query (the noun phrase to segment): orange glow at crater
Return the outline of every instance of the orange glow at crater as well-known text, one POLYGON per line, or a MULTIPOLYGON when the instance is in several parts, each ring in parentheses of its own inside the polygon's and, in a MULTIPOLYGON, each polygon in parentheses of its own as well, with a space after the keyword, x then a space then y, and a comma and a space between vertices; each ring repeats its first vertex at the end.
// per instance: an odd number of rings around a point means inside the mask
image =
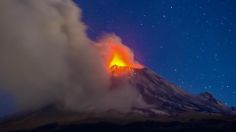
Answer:
POLYGON ((115 35, 107 35, 109 36, 105 36, 103 39, 102 38, 97 46, 97 47, 100 51, 100 52, 104 59, 106 64, 106 66, 109 72, 114 76, 122 75, 130 72, 134 70, 132 69, 139 69, 144 67, 136 61, 135 61, 133 52, 129 49, 126 45, 122 44, 121 39, 115 35))
POLYGON ((115 53, 114 54, 109 65, 109 68, 111 68, 112 66, 125 67, 129 65, 121 58, 119 54, 115 53))
POLYGON ((143 66, 134 60, 134 55, 132 51, 126 46, 119 41, 113 39, 108 41, 109 43, 109 47, 108 62, 108 67, 110 72, 114 75, 119 76, 117 75, 122 75, 126 73, 129 73, 134 70, 131 69, 139 69, 143 67, 143 66))

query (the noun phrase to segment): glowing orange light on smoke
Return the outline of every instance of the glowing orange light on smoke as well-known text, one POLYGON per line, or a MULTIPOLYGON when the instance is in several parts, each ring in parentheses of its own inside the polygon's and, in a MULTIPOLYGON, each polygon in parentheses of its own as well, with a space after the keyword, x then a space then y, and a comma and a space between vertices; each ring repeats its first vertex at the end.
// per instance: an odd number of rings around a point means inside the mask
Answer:
POLYGON ((135 60, 133 52, 125 45, 124 45, 119 37, 115 35, 108 35, 104 37, 103 37, 96 46, 100 52, 101 55, 104 60, 105 64, 106 67, 109 73, 113 76, 123 75, 124 72, 124 74, 129 73, 135 69, 139 69, 144 67, 136 61, 135 60))
POLYGON ((120 55, 116 53, 114 53, 114 54, 109 65, 109 68, 111 68, 112 66, 125 67, 129 65, 121 58, 123 57, 120 57, 120 55))
POLYGON ((108 64, 109 70, 114 76, 117 76, 125 74, 130 72, 134 69, 137 69, 142 68, 142 65, 134 61, 132 50, 131 52, 128 48, 122 44, 112 44, 110 45, 111 50, 110 55, 108 60, 108 64))

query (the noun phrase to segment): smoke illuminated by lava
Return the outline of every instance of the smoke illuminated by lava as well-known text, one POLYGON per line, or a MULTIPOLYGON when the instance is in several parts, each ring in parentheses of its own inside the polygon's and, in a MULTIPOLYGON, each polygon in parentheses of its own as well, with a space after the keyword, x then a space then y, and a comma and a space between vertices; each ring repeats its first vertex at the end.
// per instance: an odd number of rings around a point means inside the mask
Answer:
POLYGON ((135 60, 133 52, 126 46, 123 44, 122 43, 120 38, 115 35, 108 35, 106 36, 100 40, 99 44, 97 44, 97 46, 101 52, 102 55, 105 60, 106 68, 107 66, 108 71, 112 73, 121 74, 125 72, 130 71, 130 69, 139 69, 143 67, 143 66, 136 61, 135 60))
MULTIPOLYGON (((125 82, 119 83, 119 88, 110 91, 111 77, 132 71, 135 68, 142 68, 143 66, 136 61, 132 52, 127 46, 123 45, 119 37, 112 35, 108 35, 104 37, 97 43, 90 40, 86 33, 86 26, 81 20, 81 9, 71 0, 25 0, 19 4, 19 0, 0 0, 0 43, 0 92, 3 91, 13 98, 13 107, 17 108, 16 112, 25 112, 42 108, 52 104, 59 104, 58 107, 81 112, 95 111, 93 112, 106 111, 112 109, 122 112, 130 109, 139 96, 138 92, 125 82)), ((1 103, 10 101, 0 97, 0 109, 4 108, 1 103)))
POLYGON ((117 65, 115 66, 125 67, 129 65, 123 60, 123 59, 120 55, 119 53, 114 53, 113 55, 110 63, 109 65, 110 69, 111 67, 117 65))

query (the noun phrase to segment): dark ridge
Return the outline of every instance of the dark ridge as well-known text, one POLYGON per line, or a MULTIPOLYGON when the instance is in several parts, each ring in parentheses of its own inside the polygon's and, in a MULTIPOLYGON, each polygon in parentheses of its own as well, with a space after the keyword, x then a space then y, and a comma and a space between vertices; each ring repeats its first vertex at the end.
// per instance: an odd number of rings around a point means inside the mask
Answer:
POLYGON ((218 102, 213 96, 212 94, 208 92, 203 92, 205 93, 201 93, 200 96, 209 101, 213 103, 217 104, 218 102))
POLYGON ((228 132, 235 132, 236 130, 236 122, 230 122, 218 120, 200 120, 202 121, 181 122, 171 122, 167 123, 159 122, 148 121, 144 122, 140 122, 132 123, 124 125, 121 125, 107 122, 93 123, 74 124, 60 125, 56 123, 50 124, 43 126, 30 130, 21 130, 17 132, 23 132, 27 131, 32 132, 71 132, 69 131, 78 132, 93 132, 97 131, 106 132, 129 132, 133 131, 138 132, 189 132, 187 131, 196 132, 201 132, 208 131, 208 132, 212 131, 217 132, 221 131, 228 132))

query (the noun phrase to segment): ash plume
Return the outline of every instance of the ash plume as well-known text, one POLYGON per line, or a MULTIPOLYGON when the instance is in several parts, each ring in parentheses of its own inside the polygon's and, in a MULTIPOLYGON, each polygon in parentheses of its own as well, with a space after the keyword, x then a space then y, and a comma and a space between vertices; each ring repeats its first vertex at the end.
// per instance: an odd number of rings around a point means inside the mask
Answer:
MULTIPOLYGON (((16 105, 16 112, 28 111, 38 109, 50 104, 57 103, 68 109, 79 111, 104 111, 108 109, 116 109, 120 111, 125 111, 133 104, 139 95, 126 84, 120 89, 110 91, 110 77, 107 71, 101 51, 93 44, 97 42, 94 42, 89 39, 86 34, 86 26, 81 20, 81 11, 79 7, 74 4, 71 0, 1 0, 0 3, 0 61, 0 92, 5 92, 12 96, 16 105)), ((7 102, 9 100, 3 100, 7 102)))

